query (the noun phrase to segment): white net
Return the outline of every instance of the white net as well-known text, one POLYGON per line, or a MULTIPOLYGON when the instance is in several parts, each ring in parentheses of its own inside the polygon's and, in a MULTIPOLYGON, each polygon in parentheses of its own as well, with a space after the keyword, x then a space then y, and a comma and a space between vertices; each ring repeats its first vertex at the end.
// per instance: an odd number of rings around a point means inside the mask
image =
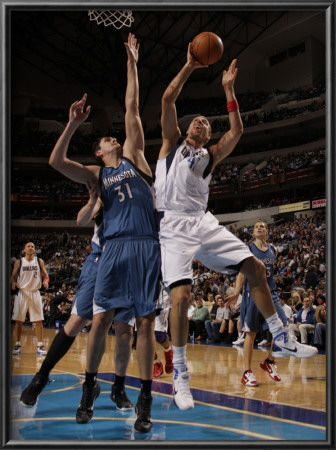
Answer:
POLYGON ((124 26, 130 27, 134 20, 132 15, 132 11, 126 10, 118 10, 114 11, 104 10, 98 11, 100 10, 91 10, 87 12, 91 21, 96 21, 98 25, 103 24, 106 26, 113 25, 117 30, 124 26))

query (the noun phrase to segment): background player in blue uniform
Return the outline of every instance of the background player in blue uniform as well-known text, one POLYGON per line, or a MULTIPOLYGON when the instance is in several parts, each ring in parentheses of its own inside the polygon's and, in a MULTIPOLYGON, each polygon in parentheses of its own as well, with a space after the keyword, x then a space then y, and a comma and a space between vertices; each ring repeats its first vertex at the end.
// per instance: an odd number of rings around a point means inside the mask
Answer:
MULTIPOLYGON (((74 299, 70 318, 62 329, 57 333, 39 370, 22 393, 20 399, 21 403, 27 406, 34 406, 40 394, 48 382, 50 372, 69 350, 77 336, 89 320, 92 320, 93 310, 93 297, 99 261, 104 241, 103 232, 102 201, 97 197, 97 191, 94 187, 89 189, 89 199, 87 203, 79 212, 77 218, 77 225, 82 226, 87 225, 91 219, 95 220, 94 234, 91 240, 91 251, 83 264, 74 299)), ((124 384, 126 376, 126 371, 130 356, 130 345, 133 327, 128 325, 123 327, 123 334, 116 333, 115 362, 115 382, 111 389, 111 398, 116 404, 117 410, 126 410, 133 407, 126 394, 124 384)), ((116 319, 118 319, 118 313, 116 313, 116 319)))
MULTIPOLYGON (((247 280, 242 273, 239 273, 236 280, 235 289, 234 293, 228 297, 229 302, 236 299, 243 288, 240 316, 242 329, 246 334, 244 344, 244 362, 245 370, 241 382, 248 386, 257 386, 258 383, 252 370, 252 355, 255 338, 257 333, 268 329, 268 324, 256 306, 251 294, 249 285, 247 280)), ((274 277, 274 265, 277 255, 276 248, 271 244, 267 243, 267 239, 268 229, 266 223, 262 221, 257 221, 254 226, 254 240, 249 246, 251 251, 255 257, 262 261, 265 267, 267 282, 271 292, 274 305, 279 316, 285 328, 287 325, 287 318, 280 302, 274 277)), ((267 372, 273 380, 279 382, 281 379, 277 372, 277 368, 272 353, 272 345, 271 345, 266 359, 260 363, 260 367, 267 372)))
POLYGON ((126 109, 125 118, 126 139, 123 146, 114 137, 102 137, 94 148, 94 153, 101 165, 85 166, 75 161, 69 160, 66 155, 70 139, 80 124, 86 120, 90 112, 90 106, 85 107, 87 94, 70 106, 69 121, 54 148, 49 161, 51 166, 76 182, 100 186, 104 209, 104 236, 106 240, 103 250, 98 270, 94 295, 94 315, 88 341, 87 366, 82 398, 76 416, 77 423, 88 423, 93 415, 93 405, 100 392, 100 388, 96 380, 98 368, 105 349, 106 336, 114 317, 115 309, 120 308, 130 319, 135 315, 137 330, 137 356, 141 381, 141 390, 136 407, 137 419, 134 426, 137 432, 148 432, 151 428, 151 402, 152 369, 155 349, 154 326, 156 303, 160 290, 160 247, 158 239, 153 199, 151 191, 152 173, 144 155, 144 136, 139 111, 139 92, 137 66, 139 45, 134 35, 130 33, 125 44, 127 53, 127 84, 125 102, 126 109))

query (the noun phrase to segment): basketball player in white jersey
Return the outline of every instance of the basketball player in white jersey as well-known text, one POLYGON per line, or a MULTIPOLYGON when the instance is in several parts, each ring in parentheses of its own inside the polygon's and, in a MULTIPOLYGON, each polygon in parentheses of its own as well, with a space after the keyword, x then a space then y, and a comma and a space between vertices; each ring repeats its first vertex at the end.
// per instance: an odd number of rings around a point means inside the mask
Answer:
POLYGON ((43 321, 44 319, 42 301, 39 289, 43 285, 46 290, 49 286, 49 277, 44 264, 43 260, 35 255, 35 245, 31 242, 27 242, 24 248, 24 256, 16 261, 13 268, 11 278, 11 286, 13 291, 19 290, 15 297, 12 318, 15 322, 14 334, 16 339, 15 346, 13 350, 13 354, 21 355, 21 343, 22 325, 26 318, 27 310, 29 310, 29 314, 30 322, 35 322, 37 339, 37 349, 36 354, 43 355, 47 353, 43 345, 43 321))
POLYGON ((192 278, 192 260, 196 259, 202 262, 205 266, 218 272, 235 273, 242 272, 248 281, 256 305, 266 320, 277 348, 277 356, 289 356, 304 357, 313 356, 312 347, 304 346, 293 341, 288 335, 275 309, 267 283, 263 263, 253 256, 248 247, 224 227, 219 225, 218 221, 210 212, 206 212, 209 192, 209 184, 213 171, 218 164, 233 151, 243 132, 243 126, 234 89, 234 84, 237 74, 236 60, 233 60, 228 70, 223 71, 222 84, 226 97, 230 128, 215 145, 205 147, 211 136, 211 127, 209 121, 203 116, 195 117, 187 129, 186 138, 182 138, 177 119, 176 101, 186 81, 194 70, 203 66, 192 57, 189 44, 186 63, 169 85, 163 95, 161 123, 162 129, 162 144, 156 169, 155 187, 156 205, 160 219, 160 236, 163 282, 171 289, 172 307, 170 315, 170 326, 173 349, 173 362, 174 366, 173 385, 174 402, 181 409, 189 409, 195 407, 189 387, 189 376, 186 363, 187 323, 187 314, 190 298, 192 278))

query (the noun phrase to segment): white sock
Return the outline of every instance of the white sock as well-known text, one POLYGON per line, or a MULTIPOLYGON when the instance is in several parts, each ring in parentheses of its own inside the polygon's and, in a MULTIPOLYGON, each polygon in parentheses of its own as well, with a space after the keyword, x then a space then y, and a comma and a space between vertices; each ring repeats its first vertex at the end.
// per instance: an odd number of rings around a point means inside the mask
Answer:
POLYGON ((43 346, 43 342, 38 342, 37 345, 38 347, 43 346))
POLYGON ((275 314, 266 319, 266 321, 269 327, 269 330, 273 336, 279 332, 280 330, 284 329, 283 323, 282 322, 279 317, 277 313, 275 313, 275 314))
POLYGON ((173 350, 173 362, 174 368, 178 370, 180 372, 186 371, 186 353, 187 345, 180 347, 172 346, 173 350))
POLYGON ((169 352, 171 350, 171 346, 170 345, 168 349, 164 349, 164 352, 169 352))
POLYGON ((14 344, 17 345, 21 346, 21 345, 20 341, 18 341, 14 344))
POLYGON ((238 336, 240 340, 243 336, 243 332, 239 332, 238 335, 238 336))

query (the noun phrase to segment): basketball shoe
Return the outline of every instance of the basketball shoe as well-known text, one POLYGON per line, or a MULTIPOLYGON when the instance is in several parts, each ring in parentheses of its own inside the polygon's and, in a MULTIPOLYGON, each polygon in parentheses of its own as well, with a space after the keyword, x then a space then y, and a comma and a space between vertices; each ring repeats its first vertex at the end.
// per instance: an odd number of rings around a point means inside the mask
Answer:
POLYGON ((308 358, 313 356, 318 353, 318 349, 309 345, 303 344, 297 342, 296 337, 289 335, 287 331, 283 330, 276 334, 273 338, 272 356, 279 358, 289 356, 293 356, 297 358, 308 358))
POLYGON ((83 385, 83 392, 79 407, 78 408, 76 414, 76 421, 81 424, 90 422, 93 416, 94 403, 95 399, 99 396, 100 392, 100 387, 97 382, 92 386, 87 385, 84 381, 83 385))
POLYGON ((277 371, 277 367, 274 362, 268 362, 267 359, 260 363, 260 367, 264 370, 268 372, 269 376, 275 381, 279 382, 281 381, 281 377, 278 375, 277 371))
POLYGON ((247 386, 258 386, 258 383, 254 374, 251 369, 247 371, 245 371, 241 380, 241 383, 247 386))
POLYGON ((26 406, 34 406, 36 403, 39 395, 49 381, 48 377, 43 377, 40 373, 36 373, 29 385, 25 388, 20 397, 20 402, 26 406))
POLYGON ((133 408, 133 405, 127 396, 126 392, 125 391, 124 386, 121 388, 119 388, 114 385, 112 385, 110 397, 112 401, 116 403, 116 409, 122 411, 129 410, 133 408))
POLYGON ((140 392, 137 403, 135 407, 135 411, 137 415, 137 418, 134 425, 134 429, 139 432, 146 433, 150 431, 152 426, 151 418, 151 414, 152 396, 150 395, 146 395, 142 392, 140 392))
POLYGON ((192 395, 190 391, 189 382, 190 375, 188 374, 187 370, 180 372, 174 367, 173 384, 173 393, 174 401, 178 408, 182 410, 186 410, 189 409, 194 408, 194 403, 192 395))
POLYGON ((11 352, 15 355, 20 355, 21 353, 21 346, 20 344, 16 344, 14 347, 13 351, 11 352))
POLYGON ((44 347, 43 345, 39 345, 37 348, 36 354, 39 355, 43 355, 47 354, 47 352, 44 347))
POLYGON ((234 345, 238 346, 243 344, 245 340, 244 336, 241 336, 240 338, 239 336, 237 340, 232 342, 232 345, 234 345))
POLYGON ((163 369, 163 365, 160 361, 156 361, 155 363, 154 361, 153 371, 153 375, 152 373, 153 378, 158 378, 162 375, 164 371, 163 369))

